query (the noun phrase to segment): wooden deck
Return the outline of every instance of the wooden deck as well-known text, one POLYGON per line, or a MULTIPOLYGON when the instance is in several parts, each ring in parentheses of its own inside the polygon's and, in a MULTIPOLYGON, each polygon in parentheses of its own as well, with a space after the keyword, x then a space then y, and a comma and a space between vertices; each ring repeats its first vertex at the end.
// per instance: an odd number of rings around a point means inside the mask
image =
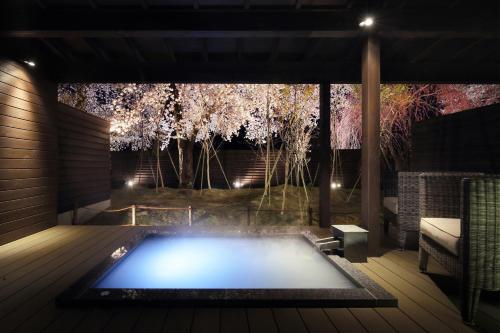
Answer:
MULTIPOLYGON (((399 299, 399 308, 193 308, 124 308, 63 309, 54 307, 54 297, 105 257, 125 239, 137 231, 139 227, 97 226, 57 226, 0 247, 0 331, 31 332, 35 331, 58 332, 224 332, 232 333, 245 332, 265 333, 270 332, 301 332, 310 333, 351 332, 474 332, 471 328, 463 325, 457 309, 429 277, 418 272, 415 252, 389 251, 381 258, 370 258, 367 264, 355 265, 399 299)), ((431 263, 430 271, 440 271, 436 264, 431 263)))

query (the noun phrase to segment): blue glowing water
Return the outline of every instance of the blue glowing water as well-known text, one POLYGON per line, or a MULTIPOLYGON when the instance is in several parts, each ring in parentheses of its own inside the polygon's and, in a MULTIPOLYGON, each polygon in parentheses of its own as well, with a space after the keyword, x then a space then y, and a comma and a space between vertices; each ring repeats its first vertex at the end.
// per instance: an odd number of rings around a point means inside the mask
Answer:
POLYGON ((241 237, 156 237, 147 238, 121 261, 113 267, 95 284, 93 288, 126 288, 135 289, 139 288, 186 289, 222 289, 317 288, 356 288, 355 284, 310 245, 306 240, 299 237, 241 237))

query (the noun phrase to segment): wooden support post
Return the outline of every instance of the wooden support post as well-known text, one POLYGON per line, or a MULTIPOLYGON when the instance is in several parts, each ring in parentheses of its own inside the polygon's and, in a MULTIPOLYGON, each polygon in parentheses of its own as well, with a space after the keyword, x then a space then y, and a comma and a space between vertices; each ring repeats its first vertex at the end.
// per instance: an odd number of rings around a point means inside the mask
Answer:
POLYGON ((368 240, 368 253, 371 257, 380 255, 380 175, 380 47, 378 38, 373 35, 368 35, 365 40, 362 55, 362 173, 361 183, 362 199, 361 215, 363 226, 369 231, 368 240))
POLYGON ((319 175, 319 227, 329 227, 330 223, 330 154, 331 150, 330 137, 330 82, 320 84, 320 140, 319 175))
POLYGON ((190 204, 188 207, 188 219, 189 227, 193 226, 192 225, 192 208, 190 204))
POLYGON ((132 213, 132 217, 131 215, 132 221, 132 226, 135 226, 136 224, 136 207, 137 206, 133 205, 131 207, 132 213))

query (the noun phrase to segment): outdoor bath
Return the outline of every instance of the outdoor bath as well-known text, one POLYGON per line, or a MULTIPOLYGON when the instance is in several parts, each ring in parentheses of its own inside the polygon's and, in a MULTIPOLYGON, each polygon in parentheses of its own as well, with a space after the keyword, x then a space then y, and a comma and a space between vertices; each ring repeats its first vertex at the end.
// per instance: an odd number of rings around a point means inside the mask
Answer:
POLYGON ((127 303, 158 304, 169 305, 173 304, 237 305, 265 305, 284 306, 295 304, 306 306, 397 306, 397 300, 359 271, 345 259, 335 256, 327 256, 316 248, 310 235, 298 234, 249 234, 245 235, 229 234, 168 234, 146 233, 143 237, 114 251, 106 260, 91 271, 58 298, 60 304, 82 305, 87 304, 127 303))

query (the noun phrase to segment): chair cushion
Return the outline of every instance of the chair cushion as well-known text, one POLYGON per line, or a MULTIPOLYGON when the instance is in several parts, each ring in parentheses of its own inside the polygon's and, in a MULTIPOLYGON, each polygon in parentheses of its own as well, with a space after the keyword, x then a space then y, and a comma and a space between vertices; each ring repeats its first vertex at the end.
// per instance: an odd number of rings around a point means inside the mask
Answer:
POLYGON ((398 214, 398 197, 384 197, 383 199, 383 203, 384 207, 388 209, 390 211, 395 214, 398 214))
POLYGON ((453 254, 458 256, 459 243, 461 230, 460 225, 460 219, 448 218, 432 218, 422 217, 420 223, 420 232, 433 240, 442 246, 453 254))

